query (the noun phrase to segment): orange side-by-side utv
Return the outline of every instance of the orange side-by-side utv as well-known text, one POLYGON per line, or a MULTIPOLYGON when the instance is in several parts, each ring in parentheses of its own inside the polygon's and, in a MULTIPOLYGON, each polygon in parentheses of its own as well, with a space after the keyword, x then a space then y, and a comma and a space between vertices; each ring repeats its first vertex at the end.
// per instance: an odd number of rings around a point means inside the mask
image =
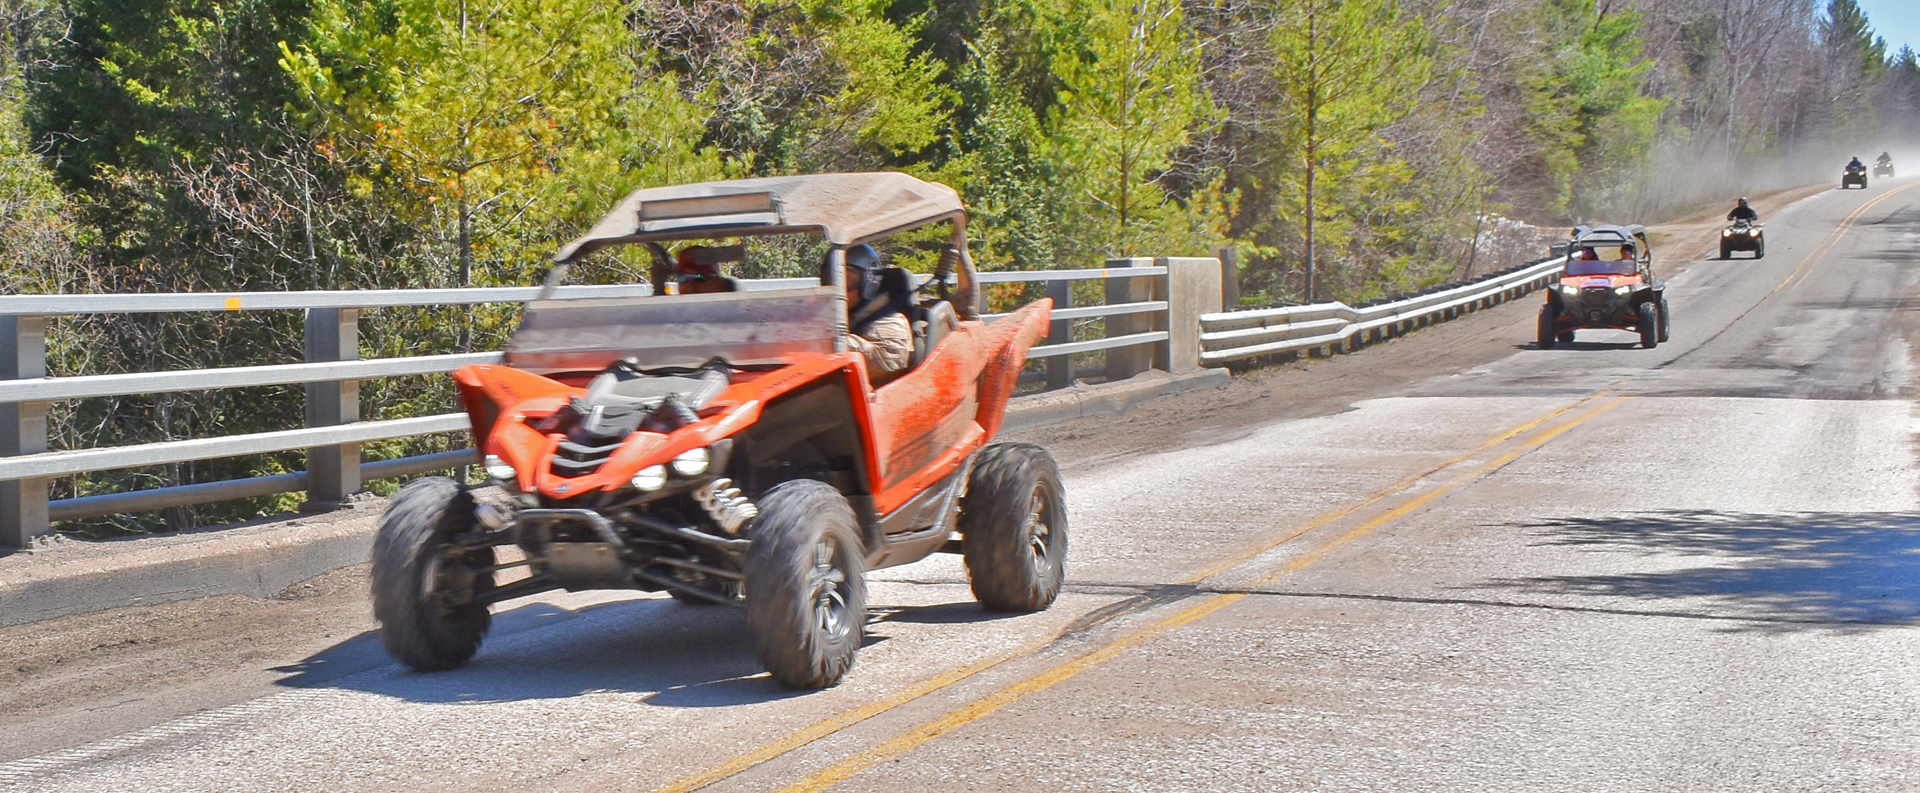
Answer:
POLYGON ((1537 344, 1542 350, 1573 341, 1575 330, 1591 328, 1637 331, 1642 347, 1653 348, 1669 336, 1669 315, 1664 282, 1654 276, 1647 230, 1642 226, 1597 225, 1575 227, 1567 249, 1567 263, 1559 283, 1548 289, 1546 301, 1538 316, 1537 344))
POLYGON ((966 214, 954 190, 898 173, 857 173, 741 180, 637 190, 586 235, 560 249, 549 285, 558 283, 568 265, 610 245, 641 244, 653 254, 658 287, 671 242, 735 240, 736 245, 694 248, 707 259, 738 260, 755 250, 789 254, 806 241, 823 249, 820 285, 762 290, 729 279, 726 292, 530 302, 501 365, 469 365, 454 373, 488 477, 508 498, 446 478, 417 479, 398 492, 382 518, 372 559, 373 600, 385 645, 397 658, 420 671, 459 667, 479 649, 493 603, 555 588, 664 590, 684 603, 742 607, 759 657, 778 683, 797 688, 831 687, 845 676, 864 637, 866 572, 947 552, 963 554, 975 595, 989 609, 1023 611, 1048 608, 1061 588, 1068 527, 1059 472, 1046 450, 1025 444, 991 444, 1030 347, 1047 333, 1051 303, 1043 298, 989 325, 979 319, 979 291, 966 250, 966 214), (881 293, 859 307, 889 306, 909 319, 914 345, 908 370, 879 388, 870 387, 866 361, 846 343, 849 309, 842 265, 848 248, 940 222, 951 225, 935 275, 925 281, 895 267, 881 271, 881 293), (524 561, 503 564, 495 549, 510 545, 524 561))

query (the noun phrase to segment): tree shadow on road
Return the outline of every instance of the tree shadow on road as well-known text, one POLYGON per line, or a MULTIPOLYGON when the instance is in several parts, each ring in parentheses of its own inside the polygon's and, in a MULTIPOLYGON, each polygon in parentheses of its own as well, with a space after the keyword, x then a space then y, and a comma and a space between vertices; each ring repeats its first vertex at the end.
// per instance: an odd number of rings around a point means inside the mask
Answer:
MULTIPOLYGON (((362 691, 417 702, 452 703, 542 700, 611 692, 642 695, 647 703, 667 707, 720 707, 785 699, 807 693, 783 689, 766 675, 755 655, 742 611, 724 606, 691 606, 662 598, 636 598, 569 609, 548 603, 533 603, 493 614, 493 626, 475 658, 466 666, 445 672, 417 673, 400 666, 387 654, 376 631, 356 635, 300 662, 274 670, 290 674, 278 684, 298 688, 336 688, 362 691)), ((960 623, 995 617, 974 603, 871 608, 864 648, 889 641, 888 623, 960 623)))
POLYGON ((1547 576, 1493 580, 1489 585, 1540 594, 1581 595, 1676 603, 1675 610, 1743 622, 1728 630, 1786 633, 1813 630, 1863 632, 1915 624, 1920 612, 1920 513, 1750 513, 1701 510, 1669 510, 1603 518, 1563 518, 1525 525, 1542 538, 1537 544, 1615 553, 1624 551, 1671 560, 1674 564, 1658 571, 1613 575, 1547 576))

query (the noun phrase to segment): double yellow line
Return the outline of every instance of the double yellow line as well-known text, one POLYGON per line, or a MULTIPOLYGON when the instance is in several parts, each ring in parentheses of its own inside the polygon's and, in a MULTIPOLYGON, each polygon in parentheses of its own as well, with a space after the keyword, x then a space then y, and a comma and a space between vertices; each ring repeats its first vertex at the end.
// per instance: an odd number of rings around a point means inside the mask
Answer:
MULTIPOLYGON (((1203 618, 1247 597, 1248 593, 1236 592, 1211 596, 1146 627, 1124 635, 1093 652, 1038 673, 1011 686, 919 726, 886 743, 778 789, 778 793, 815 793, 1025 698, 1071 678, 1161 634, 1203 618)), ((1610 399, 1530 439, 1505 454, 1404 503, 1323 544, 1258 580, 1256 586, 1268 585, 1290 573, 1314 563, 1345 544, 1409 514, 1465 484, 1479 480, 1564 433, 1621 405, 1628 397, 1610 399)), ((1599 393, 1510 430, 1437 470, 1442 470, 1521 434, 1561 414, 1602 397, 1599 393)), ((1398 488, 1336 514, 1345 515, 1417 483, 1422 477, 1416 477, 1398 488)), ((1289 535, 1295 537, 1334 520, 1326 517, 1312 527, 1289 535)), ((1242 559, 1258 558, 1262 551, 1242 559)))
POLYGON ((1916 184, 1909 184, 1886 192, 1861 205, 1852 212, 1812 251, 1803 260, 1775 289, 1769 292, 1769 296, 1784 289, 1795 288, 1809 277, 1818 261, 1824 257, 1864 213, 1879 203, 1901 192, 1916 186, 1916 184))
MULTIPOLYGON (((1505 430, 1466 453, 1392 485, 1358 503, 1320 517, 1295 530, 1251 548, 1182 580, 1180 584, 1194 585, 1252 561, 1290 541, 1409 490, 1416 485, 1570 413, 1579 412, 1494 459, 1413 498, 1319 546, 1259 579, 1255 586, 1266 585, 1319 560, 1344 545, 1417 510, 1461 486, 1480 479, 1567 431, 1620 405, 1626 396, 1592 404, 1609 396, 1605 390, 1505 430)), ((1207 597, 1145 627, 1124 634, 1096 650, 1051 667, 914 728, 896 738, 779 789, 784 793, 819 791, 1103 663, 1162 634, 1205 617, 1246 597, 1246 593, 1225 593, 1207 597)), ((1011 651, 940 675, 869 704, 822 721, 723 763, 657 788, 653 793, 687 793, 733 776, 835 732, 874 717, 1014 659, 1033 654, 1056 639, 1051 635, 1011 651)))

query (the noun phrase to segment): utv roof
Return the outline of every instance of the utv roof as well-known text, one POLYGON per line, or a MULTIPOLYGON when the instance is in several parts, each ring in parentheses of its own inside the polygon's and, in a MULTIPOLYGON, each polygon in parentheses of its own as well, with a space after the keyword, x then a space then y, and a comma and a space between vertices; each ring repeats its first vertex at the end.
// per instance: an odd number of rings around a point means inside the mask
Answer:
POLYGON ((562 246, 553 258, 559 263, 571 262, 606 246, 651 240, 819 232, 833 245, 844 246, 948 219, 963 227, 966 214, 954 189, 897 172, 867 172, 744 179, 642 189, 631 193, 586 234, 562 246))
POLYGON ((1635 237, 1644 237, 1647 233, 1646 227, 1637 224, 1625 225, 1602 224, 1589 226, 1578 226, 1573 229, 1571 245, 1576 246, 1636 244, 1635 237))

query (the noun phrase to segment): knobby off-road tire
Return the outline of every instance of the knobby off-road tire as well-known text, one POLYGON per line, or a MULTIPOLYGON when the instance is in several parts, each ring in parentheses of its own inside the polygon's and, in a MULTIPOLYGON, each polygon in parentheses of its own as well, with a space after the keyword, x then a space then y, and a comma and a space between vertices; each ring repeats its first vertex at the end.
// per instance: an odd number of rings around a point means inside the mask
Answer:
POLYGON ((1555 330, 1555 325, 1558 313, 1552 303, 1542 305, 1537 322, 1537 346, 1541 349, 1552 349, 1555 345, 1558 335, 1555 330))
POLYGON ((958 521, 963 538, 963 554, 974 596, 990 611, 1037 612, 1050 606, 1062 588, 1068 541, 1067 511, 1057 463, 1045 449, 1031 444, 1007 443, 990 445, 981 451, 973 466, 958 521))
POLYGON ((850 669, 863 639, 866 618, 865 561, 856 516, 845 498, 831 486, 815 480, 796 480, 776 486, 759 501, 760 514, 748 532, 752 542, 744 558, 746 615, 758 657, 779 684, 794 689, 823 689, 838 684, 850 669))
POLYGON ((1764 258, 1765 252, 1765 246, 1764 239, 1757 244, 1755 249, 1753 258, 1758 259, 1764 258))
POLYGON ((1731 259, 1732 255, 1731 249, 1729 244, 1723 242, 1720 246, 1720 251, 1719 258, 1723 260, 1731 259))
POLYGON ((1667 299, 1663 295, 1659 301, 1658 340, 1661 344, 1669 341, 1671 320, 1671 315, 1667 299))
POLYGON ((470 530, 475 522, 474 502, 469 492, 454 480, 442 477, 425 477, 409 483, 397 493, 381 517, 371 557, 371 586, 375 617, 381 624, 382 642, 393 657, 417 671, 441 671, 461 666, 474 655, 490 625, 489 607, 476 601, 494 587, 493 574, 475 569, 494 565, 493 549, 448 553, 449 539, 470 530))
POLYGON ((1649 300, 1641 303, 1639 310, 1640 318, 1637 324, 1641 343, 1644 348, 1655 348, 1660 340, 1661 308, 1659 303, 1649 300))

